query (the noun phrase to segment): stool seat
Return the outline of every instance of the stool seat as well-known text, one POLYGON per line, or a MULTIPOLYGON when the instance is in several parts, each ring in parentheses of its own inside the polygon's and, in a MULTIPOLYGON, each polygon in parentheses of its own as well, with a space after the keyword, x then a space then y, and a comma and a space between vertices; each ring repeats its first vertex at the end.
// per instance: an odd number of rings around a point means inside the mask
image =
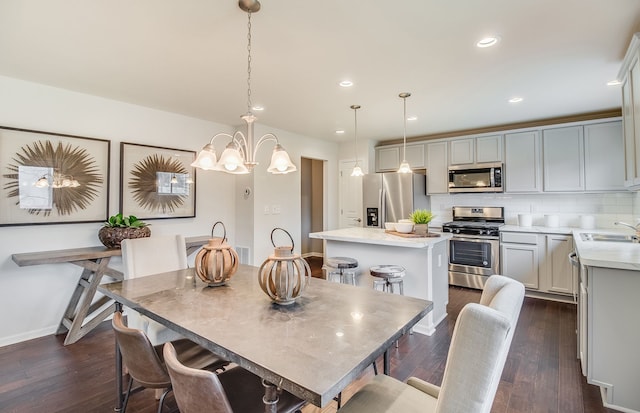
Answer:
POLYGON ((370 268, 370 273, 372 276, 387 279, 404 277, 405 273, 405 268, 401 266, 397 265, 381 265, 375 266, 370 268))
POLYGON ((327 259, 326 265, 330 267, 341 269, 358 268, 358 262, 356 259, 348 257, 332 257, 327 259))

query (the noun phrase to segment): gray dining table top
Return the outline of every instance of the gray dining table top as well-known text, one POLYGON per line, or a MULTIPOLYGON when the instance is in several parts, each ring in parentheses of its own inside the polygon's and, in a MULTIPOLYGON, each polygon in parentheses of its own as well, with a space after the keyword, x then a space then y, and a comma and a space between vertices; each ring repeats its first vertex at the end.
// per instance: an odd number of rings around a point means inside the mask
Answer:
POLYGON ((209 287, 199 279, 192 268, 101 285, 100 292, 175 330, 190 339, 276 385, 320 407, 325 406, 401 336, 432 309, 431 301, 380 292, 372 289, 330 282, 314 278, 294 304, 283 306, 273 303, 258 285, 258 267, 240 265, 238 271, 224 286, 209 287))

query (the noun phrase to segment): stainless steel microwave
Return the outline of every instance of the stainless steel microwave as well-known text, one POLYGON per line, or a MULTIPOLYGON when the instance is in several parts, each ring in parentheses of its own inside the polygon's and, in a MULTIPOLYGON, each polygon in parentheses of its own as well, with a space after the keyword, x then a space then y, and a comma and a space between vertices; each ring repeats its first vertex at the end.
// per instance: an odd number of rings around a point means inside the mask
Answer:
POLYGON ((503 192, 503 163, 488 163, 486 164, 470 166, 468 165, 450 166, 448 173, 448 188, 450 193, 466 193, 489 192, 503 192))

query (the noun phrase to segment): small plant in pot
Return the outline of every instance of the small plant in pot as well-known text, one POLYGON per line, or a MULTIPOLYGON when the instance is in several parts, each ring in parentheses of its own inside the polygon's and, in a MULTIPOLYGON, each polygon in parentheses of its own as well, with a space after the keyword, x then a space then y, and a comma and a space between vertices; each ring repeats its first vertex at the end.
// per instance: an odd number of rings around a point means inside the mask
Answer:
POLYGON ((433 213, 426 209, 418 209, 413 211, 410 215, 410 219, 414 224, 415 232, 416 234, 425 235, 428 233, 428 225, 433 218, 433 213))
POLYGON ((111 216, 108 221, 106 221, 98 233, 99 240, 108 248, 121 248, 120 244, 123 239, 131 239, 147 237, 151 235, 149 224, 139 219, 133 215, 125 216, 121 213, 111 216))

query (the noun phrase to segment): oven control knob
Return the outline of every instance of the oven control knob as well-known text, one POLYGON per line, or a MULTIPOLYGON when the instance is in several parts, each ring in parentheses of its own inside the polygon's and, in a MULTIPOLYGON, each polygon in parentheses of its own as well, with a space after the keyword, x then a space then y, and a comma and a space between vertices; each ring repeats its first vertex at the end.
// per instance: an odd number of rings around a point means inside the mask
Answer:
POLYGON ((459 234, 460 233, 460 229, 455 229, 455 233, 459 234))
POLYGON ((482 235, 484 232, 484 230, 480 229, 478 232, 479 235, 482 235))
POLYGON ((487 261, 483 261, 483 265, 486 266, 488 265, 488 262, 487 261))

